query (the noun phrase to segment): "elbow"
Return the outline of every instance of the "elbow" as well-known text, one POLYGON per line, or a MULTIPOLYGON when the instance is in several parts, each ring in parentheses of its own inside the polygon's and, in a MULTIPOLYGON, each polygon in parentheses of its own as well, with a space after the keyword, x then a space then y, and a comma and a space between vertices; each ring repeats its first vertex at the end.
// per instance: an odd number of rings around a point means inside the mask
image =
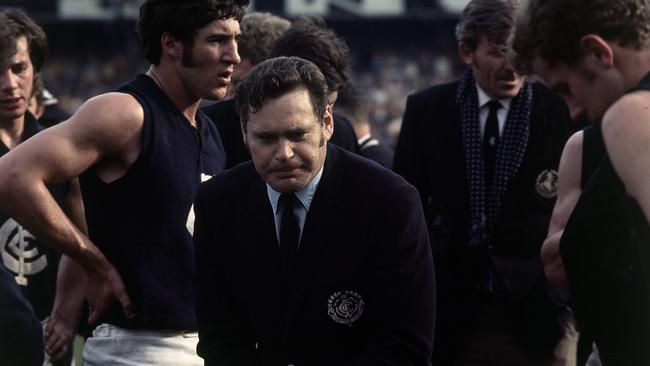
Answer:
POLYGON ((4 157, 0 159, 0 209, 10 215, 19 202, 20 198, 26 195, 27 190, 35 188, 35 184, 28 182, 25 175, 25 172, 15 167, 15 164, 7 164, 7 162, 4 157))

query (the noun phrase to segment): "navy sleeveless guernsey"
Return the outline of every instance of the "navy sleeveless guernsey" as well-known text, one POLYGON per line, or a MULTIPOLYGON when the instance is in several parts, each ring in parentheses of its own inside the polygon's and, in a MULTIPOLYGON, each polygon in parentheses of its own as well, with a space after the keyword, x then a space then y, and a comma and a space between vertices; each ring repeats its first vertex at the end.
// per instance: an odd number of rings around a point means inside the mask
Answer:
MULTIPOLYGON (((583 191, 566 225, 560 244, 560 250, 565 263, 577 321, 580 328, 593 335, 603 365, 639 366, 650 365, 650 290, 647 272, 650 265, 650 229, 646 219, 636 202, 627 193, 623 183, 617 175, 608 155, 604 152, 602 161, 584 186, 583 191)), ((599 145, 598 149, 605 152, 599 125, 593 139, 599 145)), ((650 78, 646 76, 635 90, 650 90, 650 78)))
MULTIPOLYGON (((0 266, 4 265, 12 275, 25 297, 31 304, 37 317, 42 320, 50 315, 55 296, 57 275, 60 255, 56 250, 44 244, 25 229, 17 222, 4 213, 0 211, 0 266)), ((21 143, 44 129, 29 111, 25 113, 24 128, 21 138, 21 143)), ((59 206, 63 204, 69 190, 69 182, 47 184, 49 191, 59 206)), ((9 152, 9 148, 0 141, 0 157, 9 152)))
POLYGON ((141 104, 144 111, 143 137, 139 156, 124 176, 108 184, 102 181, 92 168, 83 173, 80 179, 90 237, 120 273, 134 306, 135 318, 130 320, 125 317, 117 300, 99 322, 131 329, 173 330, 196 330, 196 319, 194 314, 195 296, 195 261, 191 235, 185 226, 198 186, 202 180, 223 170, 226 161, 222 144, 215 127, 201 111, 197 112, 198 130, 194 128, 150 77, 141 74, 117 91, 130 94, 141 104))

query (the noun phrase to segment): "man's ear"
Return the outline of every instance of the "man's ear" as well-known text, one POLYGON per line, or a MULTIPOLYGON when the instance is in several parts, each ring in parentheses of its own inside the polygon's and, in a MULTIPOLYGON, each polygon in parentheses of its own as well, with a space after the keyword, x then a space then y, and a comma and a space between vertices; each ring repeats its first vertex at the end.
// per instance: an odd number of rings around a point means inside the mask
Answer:
POLYGON ((172 59, 178 59, 182 57, 183 50, 182 49, 183 46, 182 43, 170 34, 166 32, 161 35, 161 42, 162 52, 169 55, 172 59))
POLYGON ((458 45, 459 54, 464 63, 468 65, 473 65, 474 53, 474 52, 471 47, 464 42, 460 41, 458 45))
POLYGON ((606 68, 614 67, 614 52, 610 44, 601 37, 594 34, 587 34, 580 39, 580 44, 582 51, 585 56, 593 56, 598 64, 606 68))
POLYGON ((327 141, 329 141, 333 133, 334 127, 333 115, 332 106, 328 104, 325 111, 323 121, 324 138, 325 137, 327 141))

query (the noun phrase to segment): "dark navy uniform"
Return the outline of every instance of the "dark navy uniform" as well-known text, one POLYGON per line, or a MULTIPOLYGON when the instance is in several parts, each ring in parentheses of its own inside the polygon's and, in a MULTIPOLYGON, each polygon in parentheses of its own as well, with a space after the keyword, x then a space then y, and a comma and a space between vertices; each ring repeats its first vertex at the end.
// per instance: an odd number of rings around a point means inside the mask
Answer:
MULTIPOLYGON (((606 152, 599 125, 589 135, 585 132, 585 144, 595 144, 594 151, 604 157, 593 175, 589 178, 564 230, 560 245, 562 257, 566 264, 567 276, 579 326, 593 335, 603 365, 639 366, 650 364, 650 280, 648 273, 650 266, 650 230, 645 216, 634 199, 627 194, 623 183, 616 173, 606 152)), ((650 90, 650 75, 644 78, 635 90, 650 90)))
MULTIPOLYGON (((2 256, 2 263, 14 276, 15 280, 25 296, 31 303, 38 318, 42 320, 50 315, 55 295, 57 274, 60 254, 50 247, 39 242, 36 238, 13 219, 0 212, 0 252, 2 256)), ((26 140, 43 129, 32 114, 28 112, 25 115, 24 129, 21 141, 26 140)), ((67 183, 49 184, 47 188, 60 206, 68 192, 69 184, 67 183)), ((4 144, 0 143, 0 157, 10 151, 4 144)))
POLYGON ((194 254, 191 235, 186 225, 197 188, 201 181, 221 171, 225 165, 224 151, 215 127, 201 112, 197 113, 198 129, 194 128, 150 77, 139 74, 136 79, 117 90, 135 97, 144 109, 144 121, 140 154, 125 175, 110 183, 103 182, 92 168, 81 175, 81 186, 85 205, 90 238, 102 251, 119 272, 134 306, 135 318, 126 319, 117 301, 99 322, 131 329, 171 330, 197 329, 194 308, 196 287, 194 254))

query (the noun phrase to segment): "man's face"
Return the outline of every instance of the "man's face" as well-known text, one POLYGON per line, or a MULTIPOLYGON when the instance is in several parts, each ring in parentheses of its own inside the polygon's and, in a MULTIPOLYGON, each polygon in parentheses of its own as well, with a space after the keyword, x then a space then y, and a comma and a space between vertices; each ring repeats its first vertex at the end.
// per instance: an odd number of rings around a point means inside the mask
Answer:
POLYGON ((573 120, 579 120, 586 115, 590 121, 594 121, 600 119, 611 105, 625 92, 626 88, 622 81, 615 76, 586 62, 581 62, 574 67, 559 63, 551 65, 539 59, 535 59, 532 64, 533 72, 544 80, 550 88, 562 96, 568 106, 573 120))
POLYGON ((505 46, 492 43, 485 36, 481 36, 476 49, 472 50, 466 45, 462 43, 459 45, 462 60, 472 68, 474 78, 480 87, 492 98, 498 99, 507 98, 511 98, 517 95, 522 85, 525 78, 515 72, 507 55, 508 50, 505 46))
POLYGON ((275 190, 281 192, 293 192, 301 190, 317 175, 324 163, 326 154, 326 146, 333 132, 331 110, 329 106, 324 117, 316 118, 307 90, 301 88, 269 101, 259 110, 255 113, 251 113, 246 128, 243 128, 246 142, 250 150, 257 173, 275 190))
POLYGON ((234 91, 237 85, 244 77, 254 66, 249 59, 241 59, 241 62, 235 66, 231 78, 231 83, 228 88, 227 95, 229 97, 234 95, 234 91))
POLYGON ((25 37, 21 37, 17 39, 17 51, 9 61, 9 67, 4 70, 0 70, 0 122, 8 122, 18 120, 23 118, 26 112, 31 97, 34 79, 34 69, 29 55, 28 44, 25 37))
POLYGON ((179 62, 178 71, 185 88, 190 94, 196 97, 211 100, 218 100, 223 98, 231 81, 234 66, 241 61, 237 49, 237 39, 240 33, 238 20, 231 18, 226 20, 216 20, 199 29, 194 39, 194 45, 187 55, 187 50, 179 62))

